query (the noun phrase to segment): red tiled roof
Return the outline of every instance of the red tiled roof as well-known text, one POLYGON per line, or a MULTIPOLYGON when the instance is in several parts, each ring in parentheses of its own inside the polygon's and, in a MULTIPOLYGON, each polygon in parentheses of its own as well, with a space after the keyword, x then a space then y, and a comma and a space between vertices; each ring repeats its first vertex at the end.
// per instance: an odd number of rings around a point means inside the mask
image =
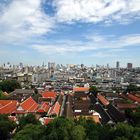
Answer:
POLYGON ((122 103, 118 103, 117 106, 119 109, 128 109, 126 108, 134 109, 138 107, 138 105, 136 104, 128 104, 122 103))
POLYGON ((55 98, 56 97, 56 93, 53 91, 44 91, 46 92, 42 93, 42 97, 45 98, 55 98))
POLYGON ((110 103, 109 102, 104 96, 100 95, 97 96, 97 97, 101 102, 101 103, 106 106, 110 103))
POLYGON ((58 115, 59 114, 60 108, 61 107, 59 103, 57 101, 50 109, 48 114, 51 115, 55 115, 53 114, 58 115))
POLYGON ((47 112, 48 112, 48 111, 50 107, 48 104, 49 103, 43 102, 40 107, 40 108, 36 111, 40 113, 47 112))
POLYGON ((18 104, 18 102, 14 100, 0 100, 0 114, 10 114, 15 112, 18 104))
POLYGON ((73 91, 77 92, 77 91, 81 92, 79 91, 83 92, 82 91, 84 92, 89 91, 89 88, 87 87, 75 87, 74 86, 73 91))
POLYGON ((45 118, 44 121, 44 125, 46 125, 54 120, 53 118, 45 118))
POLYGON ((136 101, 140 103, 140 98, 137 97, 131 94, 128 94, 128 98, 132 100, 136 101))
POLYGON ((39 105, 34 101, 32 97, 29 97, 29 98, 22 102, 20 105, 26 112, 36 112, 36 110, 37 110, 39 105))

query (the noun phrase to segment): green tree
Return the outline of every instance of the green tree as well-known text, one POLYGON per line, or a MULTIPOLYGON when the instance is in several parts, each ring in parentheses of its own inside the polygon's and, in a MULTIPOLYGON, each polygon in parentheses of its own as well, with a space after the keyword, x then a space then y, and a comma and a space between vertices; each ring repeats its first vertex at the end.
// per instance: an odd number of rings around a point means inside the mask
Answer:
POLYGON ((0 100, 4 100, 8 99, 8 96, 5 96, 1 90, 0 91, 0 100))
POLYGON ((129 121, 129 123, 133 125, 134 126, 139 126, 140 128, 140 107, 138 107, 134 113, 131 109, 126 109, 125 112, 125 114, 129 121))
POLYGON ((3 92, 7 91, 5 92, 9 92, 8 93, 13 91, 17 88, 21 88, 20 84, 15 80, 5 80, 1 82, 0 83, 0 90, 2 90, 3 92))
POLYGON ((10 137, 10 132, 12 132, 16 126, 17 125, 13 122, 9 120, 7 115, 0 115, 0 140, 5 140, 10 138, 11 136, 10 137))
POLYGON ((71 132, 71 140, 85 140, 86 135, 85 130, 85 128, 83 126, 79 125, 75 126, 74 126, 71 132))
POLYGON ((27 116, 22 116, 24 117, 19 118, 19 123, 17 131, 21 131, 20 130, 24 128, 22 127, 24 127, 28 124, 36 124, 37 125, 41 123, 35 118, 36 117, 32 114, 28 114, 27 116))
POLYGON ((14 140, 45 140, 46 139, 44 134, 44 130, 45 130, 44 126, 40 125, 37 125, 29 124, 27 125, 20 131, 15 135, 14 140))
POLYGON ((96 98, 98 91, 98 90, 96 86, 92 86, 89 88, 89 92, 95 95, 96 98))
POLYGON ((123 138, 128 139, 132 139, 133 138, 133 134, 134 130, 133 126, 131 126, 127 124, 122 123, 118 123, 115 127, 115 129, 113 131, 113 135, 111 136, 113 136, 115 140, 119 138, 122 138, 125 139, 123 138))
POLYGON ((60 117, 55 119, 54 120, 54 121, 48 124, 46 131, 47 137, 47 139, 52 140, 50 139, 59 140, 69 140, 71 135, 71 130, 72 130, 74 126, 74 122, 72 120, 66 119, 62 117, 60 117))
POLYGON ((135 85, 131 84, 127 87, 126 92, 134 92, 139 90, 139 88, 135 85))
POLYGON ((88 140, 98 140, 99 139, 98 132, 99 134, 97 124, 95 124, 95 122, 93 120, 89 119, 87 121, 86 119, 86 124, 85 128, 86 132, 86 136, 88 140))

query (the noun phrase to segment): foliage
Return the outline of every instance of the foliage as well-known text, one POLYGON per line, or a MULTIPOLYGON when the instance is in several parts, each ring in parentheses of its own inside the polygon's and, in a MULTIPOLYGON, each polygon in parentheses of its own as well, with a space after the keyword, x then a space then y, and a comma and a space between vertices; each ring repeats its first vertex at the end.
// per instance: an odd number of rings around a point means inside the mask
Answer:
POLYGON ((1 90, 0 91, 0 100, 4 100, 8 99, 8 96, 5 96, 1 90))
POLYGON ((140 107, 138 107, 134 113, 131 109, 126 109, 125 112, 125 114, 129 121, 129 123, 133 125, 134 126, 139 126, 140 128, 140 107))
POLYGON ((96 86, 92 86, 89 88, 89 92, 95 95, 96 98, 97 94, 98 90, 96 86))
POLYGON ((126 92, 133 92, 140 91, 140 87, 136 87, 138 86, 131 84, 127 87, 126 92))
POLYGON ((10 132, 12 132, 16 126, 17 125, 13 122, 9 120, 7 115, 0 115, 0 140, 5 140, 9 138, 10 138, 10 132))
POLYGON ((17 88, 21 88, 20 84, 15 80, 5 80, 1 82, 0 83, 0 90, 2 90, 3 92, 7 91, 5 92, 9 92, 8 93, 13 91, 17 88))
POLYGON ((38 90, 36 89, 38 88, 34 88, 34 92, 35 94, 39 94, 38 90))
POLYGON ((47 139, 52 140, 70 140, 71 136, 71 130, 72 130, 74 126, 74 122, 71 120, 63 118, 59 118, 55 119, 52 123, 48 124, 46 131, 47 137, 47 139))
POLYGON ((37 125, 41 123, 35 118, 36 117, 32 114, 28 114, 27 116, 23 116, 19 119, 19 123, 17 131, 21 130, 22 128, 23 130, 23 126, 24 127, 28 124, 32 124, 37 125))
POLYGON ((15 135, 14 140, 45 140, 44 132, 45 128, 41 125, 37 125, 29 124, 27 125, 20 131, 15 135))
POLYGON ((130 125, 122 123, 118 123, 115 127, 112 132, 112 136, 114 137, 111 137, 115 140, 131 140, 129 139, 134 140, 140 139, 140 130, 139 132, 140 129, 136 128, 138 127, 134 127, 130 125))
MULTIPOLYGON (((81 118, 72 120, 73 119, 68 119, 61 117, 59 117, 55 119, 46 126, 42 126, 36 119, 34 115, 29 114, 26 116, 21 118, 19 122, 18 130, 13 139, 16 140, 67 140, 131 140, 139 140, 140 138, 140 127, 138 126, 133 126, 129 124, 125 123, 119 123, 113 126, 96 124, 92 119, 86 119, 82 117, 81 118)), ((7 116, 0 116, 0 138, 3 140, 8 138, 10 133, 15 127, 7 118, 7 116)))
POLYGON ((80 125, 75 125, 77 126, 74 126, 71 132, 71 140, 84 140, 86 135, 85 130, 85 128, 84 127, 80 125))

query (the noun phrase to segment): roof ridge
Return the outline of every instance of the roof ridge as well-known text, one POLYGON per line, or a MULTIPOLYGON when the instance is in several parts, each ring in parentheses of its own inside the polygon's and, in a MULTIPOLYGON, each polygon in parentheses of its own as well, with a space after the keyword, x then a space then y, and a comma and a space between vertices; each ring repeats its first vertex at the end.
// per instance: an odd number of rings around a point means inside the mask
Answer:
POLYGON ((29 98, 33 98, 31 96, 30 97, 25 100, 21 103, 19 104, 22 105, 25 101, 29 100, 29 98))
POLYGON ((58 105, 60 105, 58 101, 55 103, 54 109, 53 107, 53 111, 54 111, 58 103, 58 105))

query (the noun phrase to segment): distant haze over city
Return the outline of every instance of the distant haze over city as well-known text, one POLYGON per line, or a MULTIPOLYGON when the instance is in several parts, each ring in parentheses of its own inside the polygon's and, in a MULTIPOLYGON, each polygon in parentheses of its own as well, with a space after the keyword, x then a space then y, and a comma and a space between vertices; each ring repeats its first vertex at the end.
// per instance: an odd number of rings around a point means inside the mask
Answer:
POLYGON ((43 65, 43 61, 46 65, 49 61, 64 65, 69 64, 83 64, 89 66, 96 66, 96 64, 105 66, 108 64, 112 67, 116 67, 116 62, 119 61, 120 63, 120 67, 127 67, 127 63, 132 63, 134 67, 140 67, 140 25, 140 1, 138 0, 76 0, 0 0, 0 65, 9 62, 15 66, 21 62, 26 65, 43 65))
POLYGON ((122 65, 120 61, 116 61, 113 65, 108 64, 110 63, 104 64, 97 64, 87 65, 83 63, 79 64, 74 63, 72 64, 73 63, 69 64, 70 63, 65 64, 52 62, 49 61, 45 63, 44 62, 39 64, 40 65, 35 64, 37 65, 31 64, 25 64, 21 62, 17 63, 17 64, 9 62, 6 62, 0 65, 0 67, 8 69, 26 67, 31 66, 36 67, 49 68, 51 63, 53 66, 53 67, 57 68, 59 67, 60 69, 61 65, 63 68, 63 66, 68 68, 71 67, 76 67, 74 66, 82 67, 86 67, 101 68, 118 68, 116 69, 125 68, 129 68, 127 69, 131 68, 129 69, 136 68, 140 68, 140 67, 134 65, 133 63, 129 62, 124 65, 122 65))

